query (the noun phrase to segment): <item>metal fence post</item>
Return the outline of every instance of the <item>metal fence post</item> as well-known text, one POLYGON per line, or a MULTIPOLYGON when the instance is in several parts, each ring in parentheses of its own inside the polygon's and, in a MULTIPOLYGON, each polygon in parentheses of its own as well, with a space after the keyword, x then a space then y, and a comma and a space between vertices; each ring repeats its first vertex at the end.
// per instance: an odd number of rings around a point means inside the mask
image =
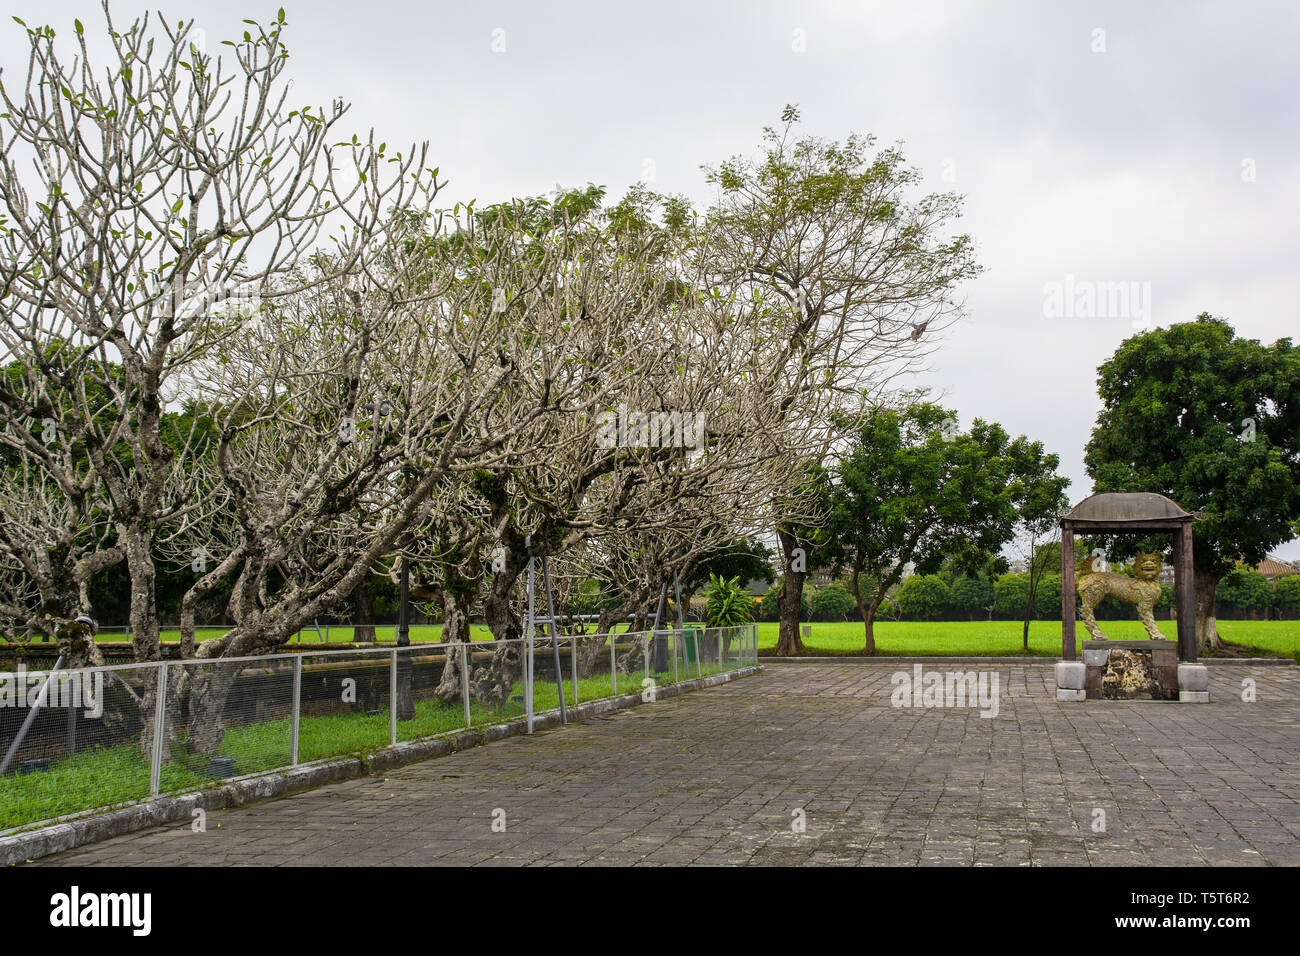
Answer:
POLYGON ((162 661, 158 666, 154 722, 154 734, 151 758, 150 781, 150 791, 152 796, 157 796, 160 791, 161 771, 164 743, 168 664, 162 661))
POLYGON ((470 657, 468 640, 463 642, 461 650, 462 694, 465 724, 468 729, 471 725, 471 715, 469 681, 469 665, 470 657))
POLYGON ((643 642, 644 680, 650 680, 650 658, 652 637, 653 632, 643 634, 643 642))
POLYGON ((613 625, 609 634, 610 656, 611 690, 611 696, 617 696, 617 677, 616 654, 616 629, 617 625, 613 625))
POLYGON ((695 652, 697 667, 697 678, 702 678, 702 657, 699 639, 700 630, 696 629, 692 629, 692 640, 695 648, 695 652))
POLYGON ((680 633, 680 629, 672 629, 673 651, 673 680, 674 684, 679 683, 678 670, 678 653, 680 641, 679 637, 680 633))
POLYGON ((390 717, 389 721, 390 727, 390 745, 396 745, 397 733, 396 727, 397 723, 396 715, 397 695, 397 662, 398 652, 395 648, 391 651, 390 666, 390 694, 389 707, 390 717))
POLYGON ((531 735, 534 730, 534 676, 535 672, 534 645, 535 612, 534 605, 535 560, 531 555, 530 537, 525 539, 529 550, 527 586, 528 592, 526 646, 521 648, 521 653, 526 654, 524 671, 525 675, 524 693, 526 712, 526 732, 531 735))
POLYGON ((302 656, 300 652, 294 655, 292 693, 291 751, 291 765, 296 766, 299 761, 300 720, 302 668, 302 656))
POLYGON ((578 707, 579 699, 578 679, 579 673, 577 636, 571 637, 571 665, 574 707, 578 707))

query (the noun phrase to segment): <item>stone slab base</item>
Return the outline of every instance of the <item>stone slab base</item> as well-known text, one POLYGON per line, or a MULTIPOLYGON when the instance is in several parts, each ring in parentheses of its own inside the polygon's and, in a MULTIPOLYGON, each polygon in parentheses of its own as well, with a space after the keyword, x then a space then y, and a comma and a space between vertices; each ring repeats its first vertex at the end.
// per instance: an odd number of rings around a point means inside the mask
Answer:
POLYGON ((1102 681, 1111 651, 1121 649, 1148 655, 1151 661, 1158 689, 1154 693, 1157 698, 1169 700, 1176 699, 1179 687, 1178 678, 1177 645, 1172 640, 1088 640, 1083 642, 1083 658, 1086 669, 1086 689, 1088 699, 1103 699, 1102 681))
POLYGON ((1165 698, 1192 703, 1209 703, 1209 671, 1204 663, 1170 663, 1174 648, 1166 642, 1129 641, 1085 642, 1083 662, 1061 661, 1054 666, 1058 701, 1076 701, 1101 698, 1101 676, 1112 648, 1124 646, 1139 650, 1154 649, 1153 660, 1157 661, 1158 678, 1163 690, 1167 684, 1177 693, 1165 698))

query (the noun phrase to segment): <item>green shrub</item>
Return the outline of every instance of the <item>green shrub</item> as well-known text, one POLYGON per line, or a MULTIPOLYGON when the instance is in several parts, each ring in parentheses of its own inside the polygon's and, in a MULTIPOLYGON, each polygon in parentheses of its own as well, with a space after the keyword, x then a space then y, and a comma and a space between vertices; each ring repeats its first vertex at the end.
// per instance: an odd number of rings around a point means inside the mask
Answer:
POLYGON ((1216 602, 1241 611, 1260 611, 1269 607, 1273 598, 1273 591, 1264 575, 1256 569, 1247 565, 1239 565, 1221 579, 1216 589, 1216 602))
POLYGON ((1161 589, 1161 596, 1155 606, 1155 611, 1169 611, 1174 607, 1175 601, 1175 592, 1173 586, 1162 584, 1161 589))
POLYGON ((1286 575, 1278 578, 1274 586, 1274 605, 1281 610, 1292 610, 1300 608, 1300 574, 1296 575, 1286 575))
POLYGON ((711 573, 707 596, 705 622, 708 627, 729 627, 750 623, 754 608, 754 602, 747 588, 742 584, 739 576, 728 579, 711 573))
POLYGON ((1061 596, 1062 582, 1059 573, 1055 574, 1044 573, 1040 577, 1035 593, 1034 608, 1034 616, 1040 619, 1060 619, 1061 613, 1061 596))
POLYGON ((811 603, 811 619, 818 621, 848 621, 856 612, 856 602, 852 595, 843 587, 837 584, 831 584, 815 591, 811 603))
POLYGON ((949 604, 955 616, 969 620, 986 617, 994 599, 994 589, 992 583, 985 577, 960 576, 955 579, 949 589, 949 604))
POLYGON ((941 617, 949 602, 949 588, 938 575, 920 575, 914 574, 903 581, 896 595, 897 605, 902 616, 910 620, 935 620, 941 617))
POLYGON ((994 614, 1002 619, 1022 619, 1028 597, 1029 583, 1027 573, 1009 572, 998 577, 995 585, 994 614))

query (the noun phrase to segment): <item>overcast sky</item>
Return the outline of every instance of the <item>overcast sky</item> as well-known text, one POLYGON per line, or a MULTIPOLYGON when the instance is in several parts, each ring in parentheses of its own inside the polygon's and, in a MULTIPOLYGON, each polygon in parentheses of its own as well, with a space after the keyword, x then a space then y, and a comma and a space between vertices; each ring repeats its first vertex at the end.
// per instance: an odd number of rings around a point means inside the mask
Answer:
MULTIPOLYGON (((1076 501, 1091 492, 1081 455, 1098 410, 1094 369, 1143 320, 1163 326, 1207 311, 1229 318, 1240 334, 1268 341, 1300 332, 1296 304, 1300 298, 1300 3, 1291 2, 847 3, 637 2, 318 2, 285 4, 295 100, 316 105, 340 97, 353 104, 349 125, 393 143, 429 140, 433 161, 450 181, 447 198, 492 201, 593 182, 617 196, 638 179, 706 206, 712 195, 698 166, 757 150, 763 125, 776 124, 783 103, 799 104, 803 132, 839 139, 852 130, 899 142, 933 189, 955 189, 967 198, 963 226, 975 239, 986 272, 968 287, 969 316, 949 332, 924 381, 968 423, 978 416, 1041 440, 1060 456, 1076 501), (1133 283, 1128 314, 1054 317, 1044 313, 1049 283, 1133 283)), ((194 19, 210 48, 242 31, 242 18, 271 19, 277 2, 167 2, 168 20, 194 19)), ((8 8, 31 23, 101 23, 97 3, 12 0, 8 8)), ((11 23, 0 27, 0 59, 10 83, 25 66, 25 36, 11 23)), ((114 19, 128 21, 156 4, 114 2, 114 19)), ((1277 550, 1300 559, 1300 540, 1277 550)))

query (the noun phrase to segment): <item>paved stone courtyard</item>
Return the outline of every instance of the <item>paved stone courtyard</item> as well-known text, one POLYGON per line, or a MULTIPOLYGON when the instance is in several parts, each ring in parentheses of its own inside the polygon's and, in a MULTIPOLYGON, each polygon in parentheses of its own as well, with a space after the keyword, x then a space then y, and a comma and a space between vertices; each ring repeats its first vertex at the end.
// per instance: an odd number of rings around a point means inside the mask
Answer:
POLYGON ((998 673, 1002 697, 996 718, 980 718, 978 708, 925 709, 891 707, 891 674, 912 667, 895 663, 778 663, 751 677, 528 737, 518 737, 398 770, 208 815, 205 834, 185 824, 145 831, 37 861, 42 864, 193 865, 372 864, 888 864, 1115 865, 1300 864, 1300 668, 1277 665, 1211 665, 1212 704, 1137 702, 1056 703, 1050 662, 997 665, 954 662, 922 665, 927 670, 975 669, 998 673), (1256 681, 1257 702, 1241 701, 1244 678, 1256 681))

